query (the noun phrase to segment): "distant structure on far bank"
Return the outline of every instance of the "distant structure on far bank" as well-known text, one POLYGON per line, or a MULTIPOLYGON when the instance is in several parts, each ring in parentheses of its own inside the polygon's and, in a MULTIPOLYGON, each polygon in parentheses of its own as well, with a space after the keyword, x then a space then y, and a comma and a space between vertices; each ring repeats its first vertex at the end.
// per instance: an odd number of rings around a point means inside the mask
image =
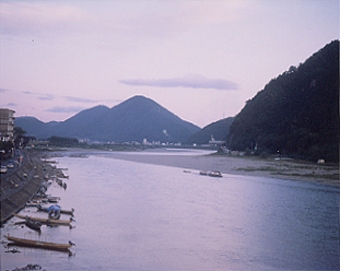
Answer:
POLYGON ((14 137, 14 115, 15 111, 11 109, 4 108, 0 108, 0 141, 13 141, 14 137))
POLYGON ((214 135, 211 135, 211 140, 209 140, 209 145, 215 146, 219 146, 225 143, 225 141, 221 140, 214 140, 216 139, 212 136, 214 135))

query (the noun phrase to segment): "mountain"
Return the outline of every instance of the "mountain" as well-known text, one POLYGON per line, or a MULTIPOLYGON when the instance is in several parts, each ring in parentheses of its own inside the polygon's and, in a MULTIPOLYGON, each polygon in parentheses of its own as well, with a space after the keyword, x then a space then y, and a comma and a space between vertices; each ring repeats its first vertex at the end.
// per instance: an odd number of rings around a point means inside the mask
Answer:
POLYGON ((62 122, 55 126, 51 129, 50 136, 70 137, 74 137, 79 139, 84 138, 95 140, 99 139, 94 139, 95 135, 98 135, 102 132, 99 130, 93 130, 93 124, 101 121, 110 110, 108 107, 100 105, 92 108, 88 109, 82 111, 70 118, 62 122))
POLYGON ((16 127, 20 127, 24 130, 25 130, 28 136, 34 136, 38 138, 45 138, 49 137, 50 125, 41 121, 34 117, 19 117, 15 118, 14 123, 16 127))
POLYGON ((115 134, 115 138, 113 140, 122 142, 123 141, 137 141, 141 142, 145 137, 149 142, 153 141, 170 142, 185 142, 188 138, 191 135, 200 129, 200 128, 192 124, 181 119, 163 107, 151 100, 142 96, 135 96, 112 108, 105 119, 97 125, 96 129, 106 129, 106 133, 103 136, 102 140, 110 135, 115 134), (119 129, 119 127, 124 127, 124 129, 119 129))
POLYGON ((228 134, 230 125, 231 125, 234 119, 233 117, 229 117, 212 123, 208 125, 194 134, 188 139, 188 143, 192 144, 196 143, 197 144, 206 144, 210 141, 212 136, 216 140, 226 141, 226 135, 228 134))
MULTIPOLYGON (((29 134, 34 135, 38 138, 46 139, 52 136, 73 137, 80 139, 87 139, 95 141, 109 142, 129 142, 133 141, 142 142, 145 138, 150 142, 154 141, 169 142, 186 142, 189 137, 200 129, 200 128, 193 124, 185 121, 180 118, 150 99, 142 96, 135 96, 110 109, 104 106, 98 106, 82 111, 70 118, 62 122, 54 122, 47 124, 34 119, 39 124, 33 126, 23 117, 19 117, 15 119, 15 126, 19 126, 28 132, 29 134)), ((30 118, 31 123, 33 118, 30 118)))
POLYGON ((46 124, 51 127, 55 126, 59 124, 59 122, 55 121, 49 121, 51 122, 47 122, 46 124))
POLYGON ((339 161, 339 41, 335 40, 317 52, 297 67, 290 67, 290 69, 269 82, 256 96, 247 102, 230 127, 226 145, 232 150, 255 150, 259 153, 278 153, 311 160, 324 159, 328 161, 339 161))

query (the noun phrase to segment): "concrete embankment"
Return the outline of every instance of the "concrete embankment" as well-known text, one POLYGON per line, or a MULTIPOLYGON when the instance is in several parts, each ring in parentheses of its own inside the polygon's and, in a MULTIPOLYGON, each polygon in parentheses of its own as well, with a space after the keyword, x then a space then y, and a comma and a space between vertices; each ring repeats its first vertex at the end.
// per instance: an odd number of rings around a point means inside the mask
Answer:
POLYGON ((15 213, 24 207, 26 202, 31 199, 38 191, 45 177, 54 168, 50 165, 43 163, 35 151, 29 151, 23 150, 22 153, 24 158, 18 168, 13 172, 1 175, 1 194, 0 198, 1 206, 1 224, 7 221, 15 213))

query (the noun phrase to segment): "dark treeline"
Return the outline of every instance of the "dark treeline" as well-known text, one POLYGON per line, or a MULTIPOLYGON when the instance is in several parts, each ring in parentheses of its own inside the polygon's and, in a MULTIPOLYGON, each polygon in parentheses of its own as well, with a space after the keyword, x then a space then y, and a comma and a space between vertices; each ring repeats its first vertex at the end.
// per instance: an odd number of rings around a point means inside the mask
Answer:
POLYGON ((297 67, 293 67, 268 83, 255 97, 248 101, 243 109, 236 117, 229 129, 229 133, 227 137, 227 145, 232 150, 255 150, 258 154, 265 153, 271 154, 278 153, 311 160, 324 159, 328 161, 339 161, 339 41, 335 40, 326 46, 297 67))
POLYGON ((79 144, 79 140, 75 138, 63 137, 53 136, 47 139, 48 143, 55 146, 72 147, 77 146, 79 144))

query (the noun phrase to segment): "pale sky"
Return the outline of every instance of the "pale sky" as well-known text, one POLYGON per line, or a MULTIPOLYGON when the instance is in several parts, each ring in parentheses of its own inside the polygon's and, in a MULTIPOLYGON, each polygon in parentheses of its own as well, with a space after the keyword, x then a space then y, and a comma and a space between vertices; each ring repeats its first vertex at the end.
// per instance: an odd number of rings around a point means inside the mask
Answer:
POLYGON ((334 39, 339 39, 339 0, 188 0, 54 1, 0 1, 0 107, 10 108, 16 111, 15 116, 33 116, 45 122, 53 120, 62 121, 85 109, 100 105, 112 107, 135 95, 145 95, 181 118, 202 127, 220 119, 237 115, 247 102, 270 81, 293 65, 297 66, 334 39))

